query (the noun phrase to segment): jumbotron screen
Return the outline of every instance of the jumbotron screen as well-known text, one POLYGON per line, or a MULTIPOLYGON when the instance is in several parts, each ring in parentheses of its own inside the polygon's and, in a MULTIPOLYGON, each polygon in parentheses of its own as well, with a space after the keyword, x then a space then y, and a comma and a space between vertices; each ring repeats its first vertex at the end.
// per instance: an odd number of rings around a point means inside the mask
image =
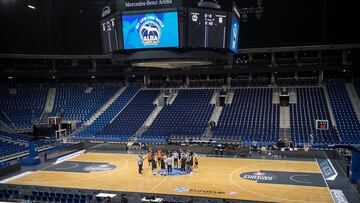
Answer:
POLYGON ((102 39, 103 51, 104 53, 108 53, 116 51, 121 50, 123 46, 122 44, 121 25, 121 19, 119 15, 111 15, 105 19, 100 22, 100 26, 102 39))
POLYGON ((210 10, 203 9, 189 8, 188 17, 188 47, 221 48, 226 48, 227 23, 227 12, 222 11, 210 10))
POLYGON ((230 43, 229 47, 231 51, 236 53, 238 49, 239 30, 239 19, 234 16, 232 16, 232 20, 230 34, 230 43))
POLYGON ((137 14, 129 15, 124 15, 122 16, 124 43, 124 49, 133 49, 156 48, 165 48, 178 47, 179 45, 178 12, 160 12, 158 13, 137 14))

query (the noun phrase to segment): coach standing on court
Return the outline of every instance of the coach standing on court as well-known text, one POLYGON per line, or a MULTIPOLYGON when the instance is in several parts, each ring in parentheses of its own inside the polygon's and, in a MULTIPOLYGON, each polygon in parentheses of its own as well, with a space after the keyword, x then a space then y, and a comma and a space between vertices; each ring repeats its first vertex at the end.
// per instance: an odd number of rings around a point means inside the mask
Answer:
POLYGON ((142 153, 138 155, 138 170, 139 174, 142 174, 143 160, 144 162, 143 155, 142 153))

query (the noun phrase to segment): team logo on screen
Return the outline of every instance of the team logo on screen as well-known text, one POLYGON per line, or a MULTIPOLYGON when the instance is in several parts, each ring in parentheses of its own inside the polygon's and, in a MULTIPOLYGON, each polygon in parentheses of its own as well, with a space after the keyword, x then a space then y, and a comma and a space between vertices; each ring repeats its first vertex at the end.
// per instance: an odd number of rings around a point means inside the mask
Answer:
POLYGON ((139 37, 140 37, 144 46, 153 45, 158 45, 160 41, 161 37, 161 28, 164 27, 163 21, 155 16, 144 16, 138 23, 136 27, 137 30, 138 28, 139 33, 139 37))

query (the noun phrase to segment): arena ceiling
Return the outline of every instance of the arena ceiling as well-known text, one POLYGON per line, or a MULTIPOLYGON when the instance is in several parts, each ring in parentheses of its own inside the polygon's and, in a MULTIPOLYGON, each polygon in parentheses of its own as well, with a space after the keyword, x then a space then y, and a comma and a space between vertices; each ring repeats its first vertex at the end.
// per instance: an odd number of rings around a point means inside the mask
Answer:
MULTIPOLYGON (((32 53, 55 54, 102 54, 99 29, 100 11, 106 0, 31 0, 26 2, 19 0, 0 0, 0 24, 2 31, 0 35, 0 53, 32 53), (35 5, 36 9, 27 8, 29 4, 35 5)), ((358 19, 358 8, 353 0, 346 1, 334 0, 309 1, 304 0, 262 0, 264 12, 259 20, 253 15, 249 15, 246 23, 241 23, 239 48, 286 46, 322 44, 351 43, 360 42, 360 32, 354 24, 354 20, 358 19)), ((240 8, 249 7, 256 5, 256 0, 235 0, 240 8)))

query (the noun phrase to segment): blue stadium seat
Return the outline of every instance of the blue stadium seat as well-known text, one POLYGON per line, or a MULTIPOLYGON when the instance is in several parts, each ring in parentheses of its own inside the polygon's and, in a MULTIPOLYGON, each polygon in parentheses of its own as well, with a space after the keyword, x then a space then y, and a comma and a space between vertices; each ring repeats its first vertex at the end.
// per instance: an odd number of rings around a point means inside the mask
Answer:
POLYGON ((213 134, 213 139, 238 141, 241 140, 246 144, 250 144, 254 139, 265 145, 269 145, 277 141, 279 134, 279 110, 280 108, 278 104, 272 104, 272 94, 273 92, 271 88, 242 88, 234 90, 234 97, 231 105, 224 105, 220 118, 213 134))
MULTIPOLYGON (((336 127, 340 135, 341 139, 341 143, 346 144, 360 144, 360 139, 359 135, 360 129, 360 124, 358 119, 353 108, 352 104, 346 89, 344 81, 338 80, 333 81, 329 81, 326 85, 328 90, 330 100, 334 114, 336 122, 336 127)), ((355 83, 355 88, 358 89, 358 83, 355 83)))
POLYGON ((210 101, 213 94, 213 90, 206 89, 208 90, 180 90, 172 105, 168 104, 163 108, 147 131, 140 136, 139 142, 152 143, 163 143, 171 136, 199 137, 203 134, 207 126, 212 113, 214 109, 214 105, 210 104, 210 101))

